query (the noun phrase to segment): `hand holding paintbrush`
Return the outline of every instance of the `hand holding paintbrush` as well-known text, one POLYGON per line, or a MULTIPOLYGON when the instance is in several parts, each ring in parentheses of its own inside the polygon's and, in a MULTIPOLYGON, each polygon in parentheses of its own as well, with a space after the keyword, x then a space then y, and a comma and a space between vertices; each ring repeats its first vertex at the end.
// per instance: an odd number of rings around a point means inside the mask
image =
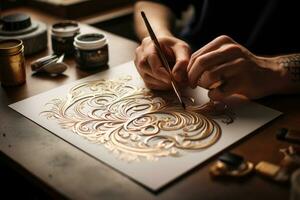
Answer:
POLYGON ((163 65, 166 69, 170 76, 171 84, 174 91, 179 101, 184 109, 185 109, 185 105, 181 97, 180 91, 179 90, 176 84, 176 82, 172 74, 172 71, 170 67, 166 57, 163 52, 161 47, 153 30, 144 12, 141 12, 142 17, 144 21, 150 36, 155 45, 156 50, 163 65))

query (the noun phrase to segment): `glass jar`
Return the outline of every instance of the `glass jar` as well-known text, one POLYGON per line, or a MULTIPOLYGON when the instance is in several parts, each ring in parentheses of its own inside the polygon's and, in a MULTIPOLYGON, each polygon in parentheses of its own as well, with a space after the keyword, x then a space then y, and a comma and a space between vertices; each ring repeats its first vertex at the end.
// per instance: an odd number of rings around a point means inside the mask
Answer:
POLYGON ((54 53, 58 55, 65 54, 66 56, 70 56, 74 55, 74 51, 75 51, 73 44, 74 40, 74 37, 79 34, 80 30, 80 28, 77 22, 73 21, 63 21, 52 25, 51 34, 52 48, 54 53))
POLYGON ((15 39, 10 39, 8 40, 2 40, 0 43, 0 80, 2 85, 5 86, 15 86, 23 84, 26 82, 25 60, 24 57, 24 48, 23 43, 21 40, 15 39))
POLYGON ((98 68, 103 66, 107 66, 109 59, 108 46, 107 39, 105 35, 100 33, 90 33, 88 34, 81 34, 76 36, 75 39, 74 43, 75 49, 75 59, 77 63, 77 66, 82 69, 93 69, 98 68))

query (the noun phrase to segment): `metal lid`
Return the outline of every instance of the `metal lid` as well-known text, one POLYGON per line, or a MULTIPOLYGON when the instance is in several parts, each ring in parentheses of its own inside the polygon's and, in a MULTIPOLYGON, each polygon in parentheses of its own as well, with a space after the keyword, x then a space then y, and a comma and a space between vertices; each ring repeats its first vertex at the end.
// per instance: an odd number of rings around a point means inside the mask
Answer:
POLYGON ((65 20, 67 21, 62 21, 52 25, 52 35, 63 37, 71 37, 78 33, 79 33, 79 26, 77 22, 73 21, 65 20))
POLYGON ((3 25, 2 29, 5 31, 16 31, 20 30, 25 29, 31 26, 31 20, 29 16, 25 14, 21 13, 14 13, 16 14, 12 14, 1 17, 1 21, 3 25))
POLYGON ((23 44, 22 40, 14 39, 7 39, 9 40, 4 40, 0 41, 0 55, 11 55, 15 54, 19 52, 23 49, 23 44))
POLYGON ((89 34, 82 34, 78 35, 75 37, 74 46, 80 49, 87 50, 99 49, 100 48, 107 44, 107 40, 105 35, 100 33, 91 33, 89 34))

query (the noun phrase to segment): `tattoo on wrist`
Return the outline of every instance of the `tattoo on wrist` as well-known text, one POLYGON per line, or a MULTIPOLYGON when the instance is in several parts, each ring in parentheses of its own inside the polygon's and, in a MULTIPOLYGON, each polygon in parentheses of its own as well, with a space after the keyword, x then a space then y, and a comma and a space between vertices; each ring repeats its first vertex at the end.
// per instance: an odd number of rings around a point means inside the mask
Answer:
POLYGON ((280 57, 279 62, 277 63, 282 64, 282 66, 292 75, 293 79, 291 80, 295 81, 300 82, 300 54, 290 54, 292 55, 288 55, 280 57))

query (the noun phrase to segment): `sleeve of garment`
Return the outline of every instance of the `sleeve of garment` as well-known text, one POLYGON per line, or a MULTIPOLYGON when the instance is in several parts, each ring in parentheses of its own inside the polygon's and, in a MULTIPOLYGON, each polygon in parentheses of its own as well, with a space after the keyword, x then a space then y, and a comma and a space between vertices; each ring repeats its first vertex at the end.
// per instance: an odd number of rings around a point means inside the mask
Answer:
POLYGON ((172 10, 176 17, 180 17, 182 13, 182 12, 186 10, 190 4, 190 1, 188 0, 136 0, 139 1, 148 1, 162 4, 166 6, 172 10))

